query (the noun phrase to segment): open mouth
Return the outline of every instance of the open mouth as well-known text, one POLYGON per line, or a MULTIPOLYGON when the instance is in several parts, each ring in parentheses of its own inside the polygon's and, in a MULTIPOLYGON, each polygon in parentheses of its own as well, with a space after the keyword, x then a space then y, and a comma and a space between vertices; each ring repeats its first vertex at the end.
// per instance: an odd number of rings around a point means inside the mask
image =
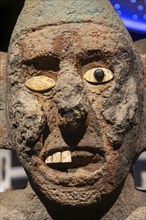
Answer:
POLYGON ((99 162, 103 162, 103 158, 104 152, 94 149, 86 147, 83 147, 82 149, 78 147, 78 149, 76 146, 75 150, 63 149, 59 151, 52 152, 49 152, 45 158, 45 162, 47 165, 49 167, 57 171, 59 171, 69 173, 77 172, 79 168, 91 172, 95 171, 97 169, 97 165, 99 162))
MULTIPOLYGON (((102 171, 104 168, 104 166, 106 158, 105 152, 102 148, 85 146, 76 146, 74 147, 64 146, 62 147, 58 147, 47 150, 49 151, 42 152, 42 155, 38 157, 33 157, 34 163, 38 164, 37 165, 37 172, 39 172, 41 177, 43 177, 43 181, 48 182, 49 182, 49 186, 52 182, 53 186, 52 187, 56 185, 59 186, 59 185, 63 187, 82 187, 94 185, 101 177, 102 175, 102 171)), ((36 178, 38 179, 38 175, 36 178)))

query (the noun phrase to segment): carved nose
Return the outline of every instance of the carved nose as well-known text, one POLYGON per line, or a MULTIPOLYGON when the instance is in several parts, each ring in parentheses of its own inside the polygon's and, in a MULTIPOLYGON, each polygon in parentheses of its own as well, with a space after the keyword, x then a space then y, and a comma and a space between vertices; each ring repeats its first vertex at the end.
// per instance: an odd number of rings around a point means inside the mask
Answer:
POLYGON ((58 126, 65 132, 73 132, 79 129, 83 129, 85 126, 88 113, 88 100, 85 91, 83 83, 79 75, 69 72, 65 73, 61 73, 56 83, 54 90, 55 91, 54 100, 58 108, 58 126))
POLYGON ((61 129, 67 132, 73 132, 78 129, 83 129, 85 125, 85 122, 87 117, 87 113, 83 108, 83 107, 80 108, 79 106, 75 106, 75 107, 71 109, 67 108, 63 108, 59 110, 58 123, 59 121, 58 125, 61 129))

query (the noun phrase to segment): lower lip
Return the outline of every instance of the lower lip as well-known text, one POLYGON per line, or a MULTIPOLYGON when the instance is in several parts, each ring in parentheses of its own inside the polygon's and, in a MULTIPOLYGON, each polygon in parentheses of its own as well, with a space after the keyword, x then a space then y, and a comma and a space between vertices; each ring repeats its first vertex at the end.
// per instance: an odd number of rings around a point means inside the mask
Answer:
MULTIPOLYGON (((102 171, 104 166, 102 162, 98 163, 95 163, 92 168, 92 171, 88 171, 88 167, 84 167, 87 169, 79 168, 78 168, 74 171, 76 172, 63 172, 55 170, 49 167, 38 157, 37 157, 32 159, 35 160, 35 161, 37 165, 37 172, 47 181, 52 183, 56 185, 60 185, 64 187, 81 187, 94 185, 101 177, 102 175, 102 171)), ((89 166, 92 166, 92 164, 90 165, 89 163, 89 166)))

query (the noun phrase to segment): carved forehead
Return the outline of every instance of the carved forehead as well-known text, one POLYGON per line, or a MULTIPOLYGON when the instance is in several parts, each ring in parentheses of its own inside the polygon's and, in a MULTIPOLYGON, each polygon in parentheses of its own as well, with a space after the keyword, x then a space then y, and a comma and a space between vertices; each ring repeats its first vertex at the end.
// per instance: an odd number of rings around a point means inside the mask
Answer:
POLYGON ((105 53, 107 52, 111 54, 114 54, 119 42, 120 34, 118 34, 113 30, 108 27, 104 26, 91 23, 85 23, 83 24, 64 24, 57 26, 52 26, 46 27, 26 35, 21 36, 20 40, 18 40, 18 44, 20 48, 22 55, 24 61, 31 59, 39 55, 46 55, 52 53, 60 56, 62 52, 65 53, 65 50, 71 50, 75 55, 83 51, 95 50, 99 50, 105 53))
POLYGON ((105 25, 116 30, 117 32, 121 32, 128 37, 127 32, 123 24, 117 15, 110 2, 107 0, 102 1, 102 0, 73 0, 41 0, 43 1, 38 0, 32 1, 34 0, 26 0, 25 5, 18 19, 12 39, 16 40, 17 36, 39 28, 53 25, 68 24, 74 23, 75 24, 84 23, 88 23, 87 22, 105 25))

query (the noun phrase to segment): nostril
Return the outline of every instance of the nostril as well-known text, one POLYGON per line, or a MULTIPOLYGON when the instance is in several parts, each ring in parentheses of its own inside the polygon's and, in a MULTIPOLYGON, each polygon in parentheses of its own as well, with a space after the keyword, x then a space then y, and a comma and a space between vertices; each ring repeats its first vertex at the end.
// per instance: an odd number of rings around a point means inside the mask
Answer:
POLYGON ((77 111, 76 113, 73 109, 69 109, 65 108, 66 109, 61 109, 59 112, 62 118, 63 118, 67 121, 72 121, 77 120, 78 117, 76 117, 80 114, 77 115, 77 111))
POLYGON ((68 121, 72 121, 76 120, 76 118, 73 112, 68 112, 68 113, 64 115, 64 117, 66 120, 66 121, 70 122, 68 121))
POLYGON ((64 109, 60 109, 59 112, 59 122, 58 124, 61 129, 64 130, 68 131, 68 132, 77 130, 79 128, 84 127, 87 116, 87 112, 86 112, 81 109, 75 108, 71 109, 65 108, 64 109))
POLYGON ((63 117, 68 114, 70 110, 67 108, 63 108, 59 109, 59 112, 62 117, 63 117))

